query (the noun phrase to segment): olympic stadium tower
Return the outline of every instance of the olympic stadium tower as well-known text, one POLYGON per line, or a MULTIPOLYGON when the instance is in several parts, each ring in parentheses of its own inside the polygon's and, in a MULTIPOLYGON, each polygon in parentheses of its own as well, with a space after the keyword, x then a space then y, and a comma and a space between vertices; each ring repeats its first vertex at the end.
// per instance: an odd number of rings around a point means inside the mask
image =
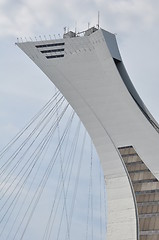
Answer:
POLYGON ((82 33, 82 36, 72 32, 65 33, 62 39, 16 43, 50 79, 62 93, 78 115, 88 132, 94 144, 99 156, 104 173, 107 193, 107 240, 155 240, 159 239, 159 140, 159 127, 157 123, 149 112, 137 93, 126 71, 119 52, 116 40, 115 35, 102 29, 97 29, 93 27, 82 33))

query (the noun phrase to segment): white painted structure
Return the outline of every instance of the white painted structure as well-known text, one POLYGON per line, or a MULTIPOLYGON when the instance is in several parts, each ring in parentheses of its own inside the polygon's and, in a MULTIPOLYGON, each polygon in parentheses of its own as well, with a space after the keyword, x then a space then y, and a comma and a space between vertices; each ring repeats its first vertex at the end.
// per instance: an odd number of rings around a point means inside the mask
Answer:
POLYGON ((107 240, 133 240, 137 239, 137 224, 135 206, 133 195, 133 191, 123 164, 118 148, 124 146, 128 146, 132 145, 141 158, 156 177, 159 180, 159 135, 157 131, 158 125, 148 111, 136 92, 125 70, 116 42, 115 35, 108 32, 102 29, 89 29, 84 36, 79 37, 69 33, 62 39, 42 41, 17 43, 17 45, 25 52, 59 89, 77 113, 90 135, 93 141, 99 156, 103 169, 105 178, 107 193, 107 240))

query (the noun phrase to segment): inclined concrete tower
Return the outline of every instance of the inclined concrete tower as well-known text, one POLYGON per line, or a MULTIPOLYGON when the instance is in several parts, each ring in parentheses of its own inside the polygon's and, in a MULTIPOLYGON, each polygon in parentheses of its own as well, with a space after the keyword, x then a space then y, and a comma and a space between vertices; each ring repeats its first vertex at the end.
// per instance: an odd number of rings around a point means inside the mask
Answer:
POLYGON ((76 112, 83 123, 92 139, 99 156, 104 173, 107 193, 107 240, 155 240, 159 239, 159 136, 159 126, 147 109, 134 88, 124 67, 117 45, 115 35, 102 29, 90 28, 80 36, 72 32, 65 33, 62 39, 31 42, 16 43, 49 78, 58 88, 76 112))

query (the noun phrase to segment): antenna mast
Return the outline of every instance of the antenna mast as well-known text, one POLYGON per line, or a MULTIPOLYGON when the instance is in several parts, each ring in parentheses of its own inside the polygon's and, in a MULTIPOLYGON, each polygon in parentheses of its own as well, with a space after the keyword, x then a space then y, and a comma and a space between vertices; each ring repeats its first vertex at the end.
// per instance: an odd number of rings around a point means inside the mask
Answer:
POLYGON ((100 16, 100 12, 98 10, 98 22, 97 26, 98 30, 99 28, 100 24, 99 26, 100 16))

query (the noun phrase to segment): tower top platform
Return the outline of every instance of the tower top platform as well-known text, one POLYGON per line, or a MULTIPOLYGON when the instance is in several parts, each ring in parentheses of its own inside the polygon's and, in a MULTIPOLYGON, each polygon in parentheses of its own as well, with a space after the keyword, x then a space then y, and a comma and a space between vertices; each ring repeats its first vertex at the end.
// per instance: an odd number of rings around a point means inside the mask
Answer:
POLYGON ((71 31, 66 32, 68 33, 64 33, 63 38, 67 38, 78 37, 82 34, 84 35, 82 36, 88 36, 92 34, 93 33, 98 30, 97 28, 93 27, 92 27, 88 29, 80 32, 76 32, 78 33, 71 31))

